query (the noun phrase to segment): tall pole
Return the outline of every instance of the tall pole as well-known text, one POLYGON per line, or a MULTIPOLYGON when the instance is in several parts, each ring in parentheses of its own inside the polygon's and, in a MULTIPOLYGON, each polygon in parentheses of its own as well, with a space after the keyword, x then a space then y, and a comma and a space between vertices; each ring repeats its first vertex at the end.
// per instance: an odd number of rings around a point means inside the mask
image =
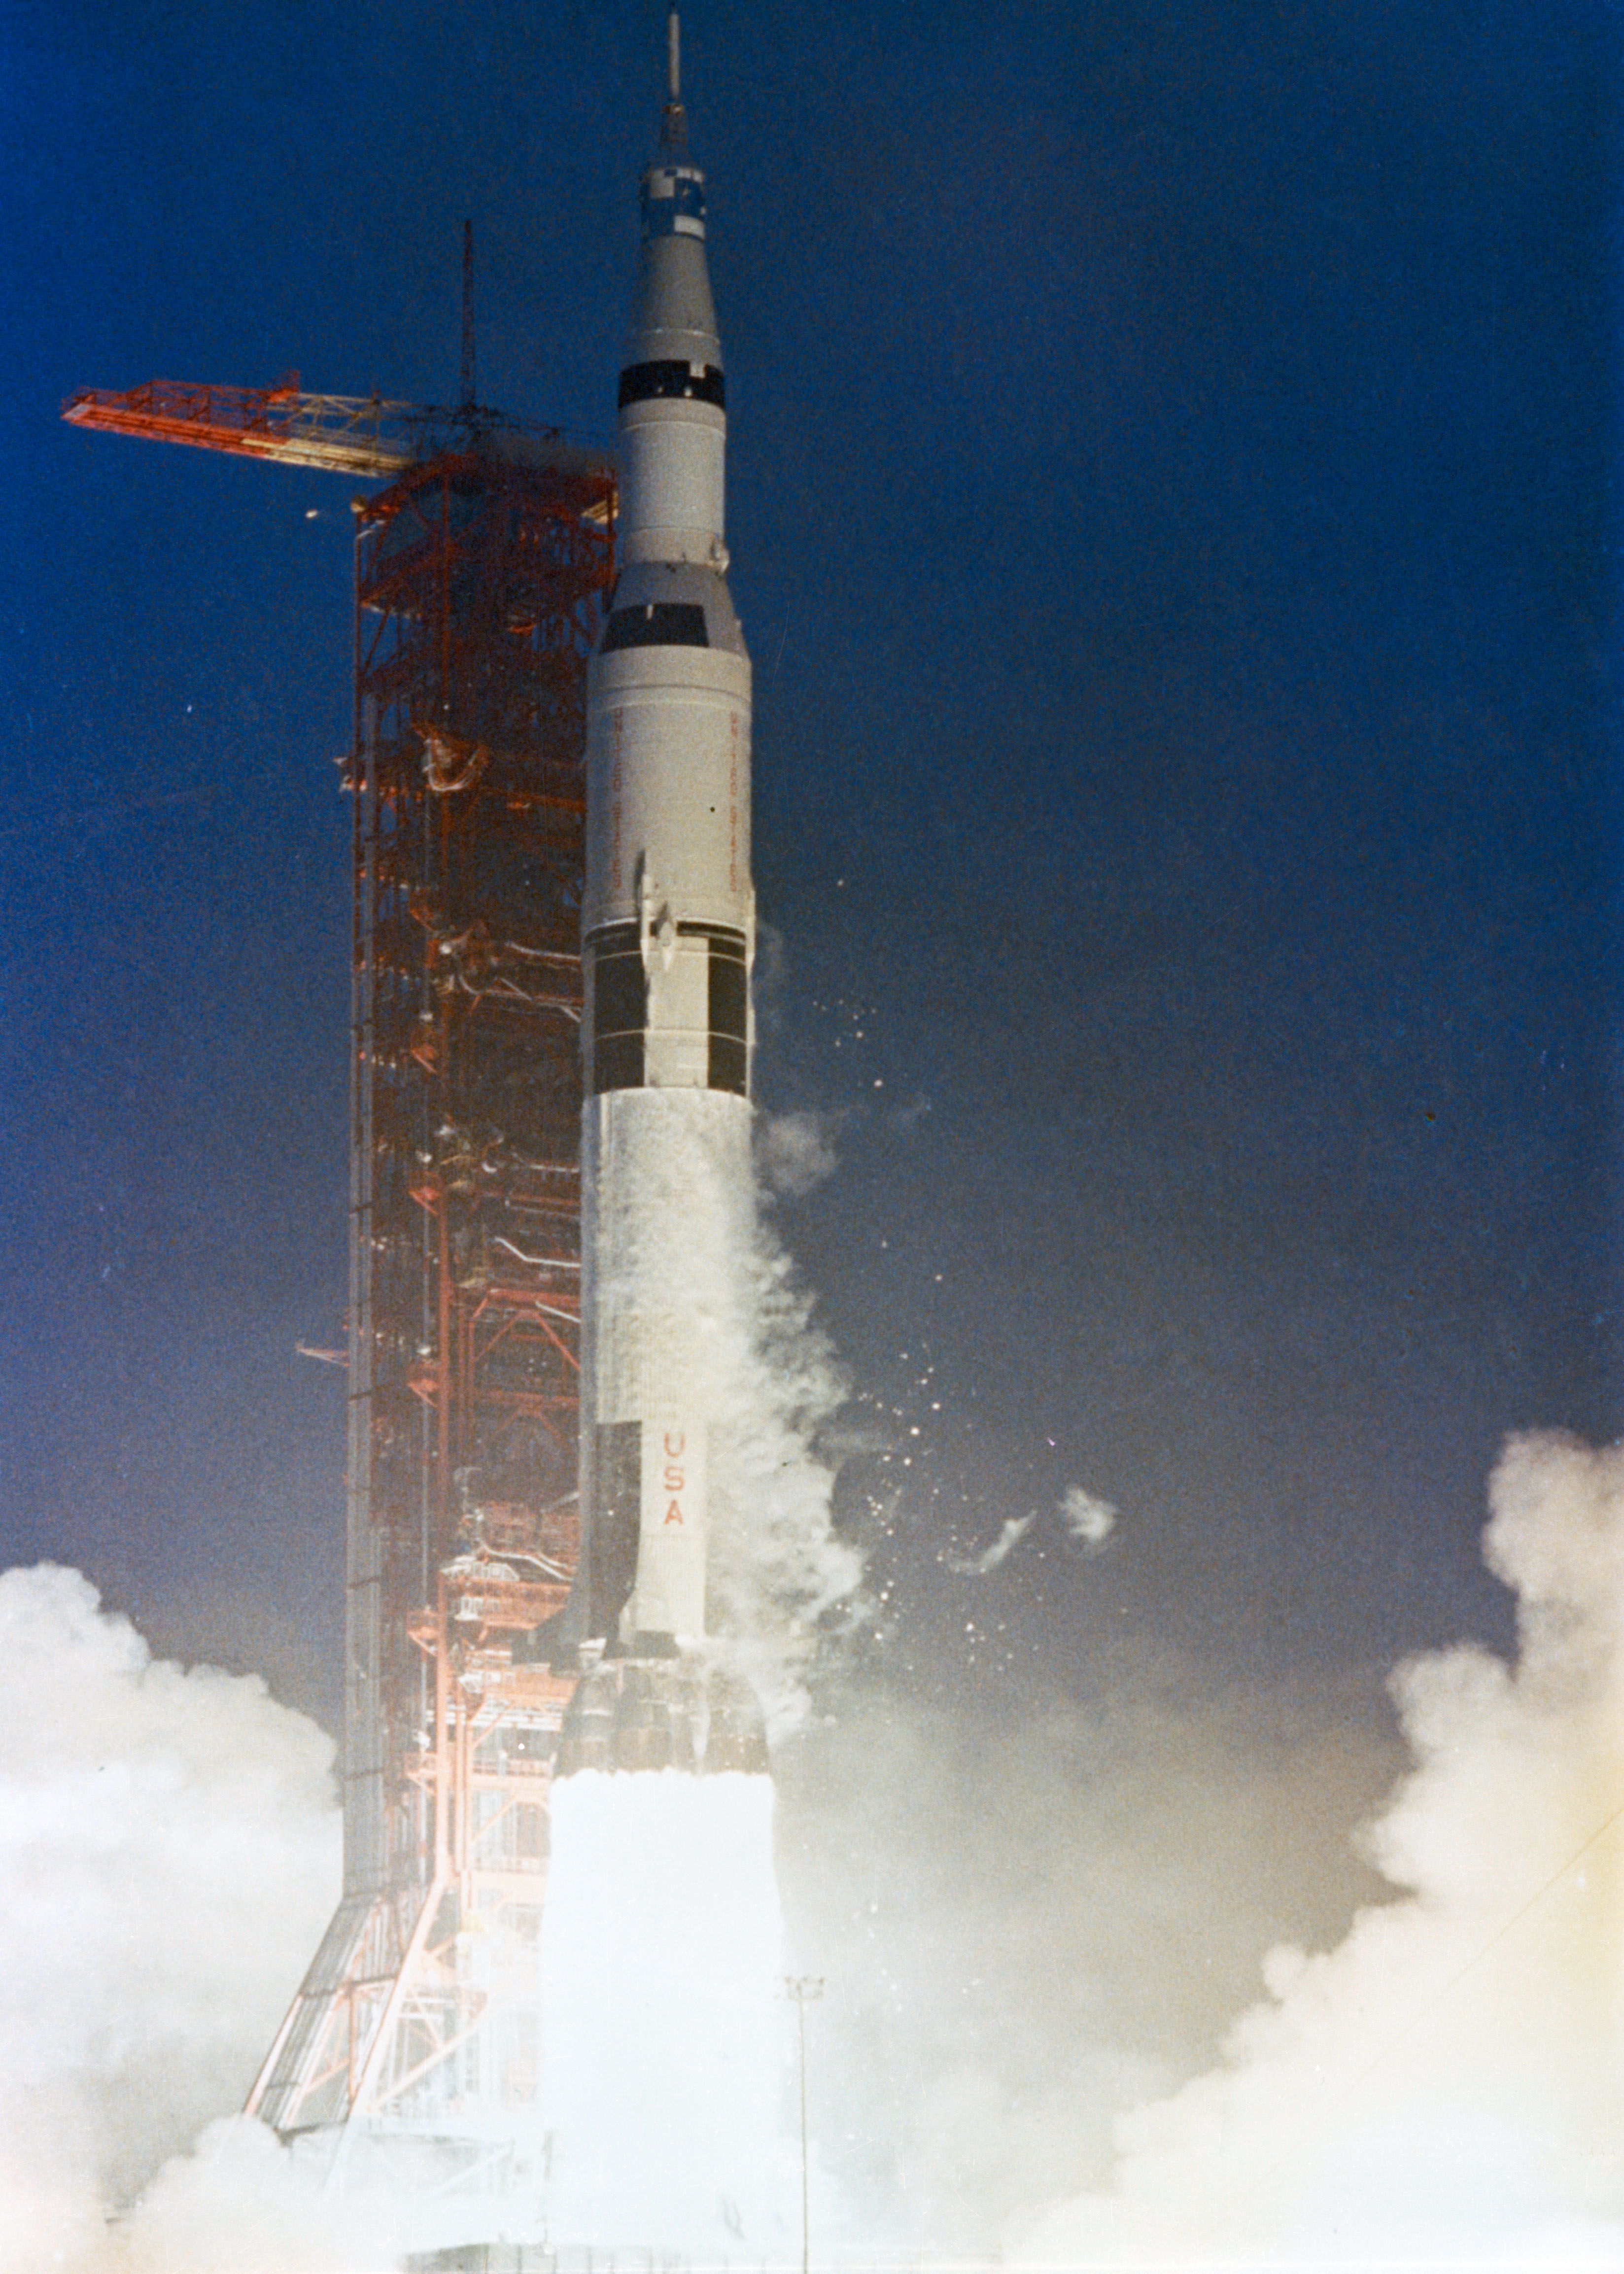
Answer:
POLYGON ((462 344, 461 373, 462 409, 467 412, 474 408, 477 394, 473 297, 474 282, 473 227, 470 218, 464 222, 462 280, 462 344))
POLYGON ((802 2169, 802 2274, 809 2274, 809 2170, 806 2052, 806 2003, 821 1996, 825 1984, 821 1977, 787 1977, 786 1983, 786 1992, 797 2006, 798 2018, 801 2150, 802 2169))

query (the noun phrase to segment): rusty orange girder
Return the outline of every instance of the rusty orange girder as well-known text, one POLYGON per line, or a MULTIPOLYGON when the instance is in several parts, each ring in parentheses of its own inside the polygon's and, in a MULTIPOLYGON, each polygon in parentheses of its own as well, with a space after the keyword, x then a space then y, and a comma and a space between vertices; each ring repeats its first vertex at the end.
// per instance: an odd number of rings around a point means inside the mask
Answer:
POLYGON ((574 1683, 550 1671, 539 1631, 563 1608, 579 1547, 575 1484, 580 1364, 579 893, 583 863, 585 668, 613 575, 615 477, 608 460, 496 413, 305 394, 296 373, 266 389, 154 382, 124 393, 81 389, 64 408, 76 425, 391 480, 356 506, 354 869, 349 1415, 344 1897, 251 2092, 248 2109, 285 2133, 330 2132, 341 2164, 364 2138, 417 2137, 478 2181, 504 2137, 518 2161, 535 2151, 537 1938, 545 1894, 552 1746, 574 1683))
POLYGON ((357 991, 350 1552, 374 1620, 350 1652, 363 1675, 352 1704, 352 1751, 372 1763, 371 1803, 347 1815, 349 1917, 301 1993, 304 2009, 274 2052, 250 2105, 286 2133, 321 2126, 454 2131, 477 2103, 479 2135, 533 2125, 535 1947, 545 1893, 552 1745, 574 1683, 551 1672, 537 1632, 564 1607, 579 1547, 575 1484, 581 1314, 578 894, 583 848, 584 666, 613 567, 613 483, 603 471, 448 452, 357 504, 357 752, 348 781, 355 799, 357 991))

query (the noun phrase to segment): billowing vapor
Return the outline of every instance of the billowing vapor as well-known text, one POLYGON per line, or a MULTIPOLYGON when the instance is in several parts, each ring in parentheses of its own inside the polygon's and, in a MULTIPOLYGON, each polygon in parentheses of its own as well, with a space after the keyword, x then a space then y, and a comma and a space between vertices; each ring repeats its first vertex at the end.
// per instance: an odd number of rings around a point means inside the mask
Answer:
MULTIPOLYGON (((827 2260, 881 2248, 932 2257, 994 2250, 1029 2265, 1438 2260, 1610 2266, 1624 2251, 1624 1456, 1545 1435, 1515 1442, 1492 1480, 1487 1559, 1520 1600, 1516 1663, 1469 1645, 1414 1659, 1393 1677, 1408 1766, 1351 1690, 1214 1695, 1201 1668, 1116 1657, 1092 1706, 1057 1702, 1001 1718, 859 1690, 782 1742, 777 1835, 792 1968, 827 1980, 808 2022, 816 2246, 827 2260)), ((79 1576, 47 1567, 0 1578, 0 1895, 11 1931, 0 2077, 0 2218, 6 2274, 337 2274, 391 2263, 386 2222, 316 2191, 267 2132, 232 2116, 326 1919, 337 1863, 327 1740, 250 1680, 160 1663, 79 1576)), ((568 2107, 602 2110, 598 2132, 716 2257, 774 2255, 783 2024, 763 1781, 583 1776, 560 1793, 553 1931, 576 1916, 575 1951, 646 1950, 671 2039, 631 1978, 599 1959, 553 1991, 568 2107), (680 2105, 654 2090, 691 2052, 696 1998, 723 2063, 680 2105), (621 2096, 644 2091, 639 2159, 621 2096), (671 1871, 624 1870, 627 1841, 671 1871), (652 1821, 680 1782, 683 1824, 652 1821)), ((557 2122, 559 2186, 594 2184, 557 2122)))
POLYGON ((393 2274, 416 2243, 412 2205, 399 2199, 327 2190, 319 2172, 294 2157, 267 2127, 244 2116, 221 2119, 207 2127, 192 2152, 168 2161, 131 2212, 84 2261, 68 2261, 69 2274, 393 2274))
POLYGON ((830 1178, 838 1164, 833 1140, 838 1116, 799 1109, 775 1115, 759 1115, 756 1126, 755 1145, 757 1170, 766 1191, 790 1198, 802 1197, 830 1178))
POLYGON ((1097 1497, 1081 1487, 1074 1485, 1068 1487, 1060 1504, 1060 1516, 1069 1540, 1090 1552, 1101 1547, 1116 1526, 1119 1512, 1114 1505, 1097 1497))
POLYGON ((1624 2248, 1624 1455, 1546 1434, 1514 1441, 1492 1480, 1486 1561, 1519 1597, 1519 1659, 1511 1668, 1475 1645, 1424 1655, 1399 1668, 1391 1684, 1415 1764, 1365 1836, 1365 1849, 1402 1899, 1361 1910, 1342 1942, 1318 1956, 1282 1944, 1263 1961, 1267 1996, 1235 2024, 1218 2067, 1120 2121, 1113 2180, 1027 2225, 1023 2254, 1034 2264, 1272 2255, 1313 2261, 1428 2258, 1551 2265, 1617 2265, 1624 2248))
POLYGON ((0 1979, 0 2218, 6 2274, 125 2268, 187 2274, 220 2265, 322 2269, 334 2227, 268 2132, 241 2121, 214 2126, 193 2158, 180 2155, 205 2124, 238 2107, 324 1925, 336 1891, 340 1833, 331 1788, 332 1742, 310 1721, 273 1702, 260 1680, 155 1660, 129 1622, 104 1611, 79 1573, 44 1565, 0 1574, 0 1914, 7 1922, 8 1962, 0 1979), (143 2210, 112 2233, 107 2222, 150 2186, 143 2210))
POLYGON ((1034 1510, 1021 1517, 1006 1519, 996 1539, 983 1550, 974 1556, 964 1557, 944 1554, 942 1560, 947 1569, 960 1576, 986 1576, 1000 1567, 1035 1522, 1034 1510))
POLYGON ((780 1916, 772 1854, 773 1784, 766 1775, 587 1772, 554 1788, 552 1864, 543 1936, 544 2118, 548 2132, 552 2232, 574 2244, 601 2248, 656 2242, 711 2263, 757 2263, 780 2242, 778 2186, 785 2028, 780 1916))
POLYGON ((808 2028, 812 2132, 827 2179, 819 2231, 849 2247, 957 2259, 993 2255, 1044 2206, 1106 2179, 1114 2117, 1216 2059, 1227 2026, 1254 1990, 1260 1954, 1288 1934, 1324 1944, 1345 1931, 1357 1901, 1380 1893, 1379 1875, 1350 1856, 1346 1835, 1395 1773, 1397 1749, 1369 1727, 1368 1700, 1353 1689, 1327 1694, 1216 1692, 1206 1668, 1116 1648, 1088 1706, 1057 1698, 923 1704, 881 1688, 848 1694, 834 1723, 815 1722, 782 1748, 779 1759, 779 1856, 793 1968, 827 1980, 808 2028))
MULTIPOLYGON (((1118 1511, 1113 1505, 1096 1497, 1080 1487, 1071 1486, 1059 1502, 1058 1513, 1067 1540, 1091 1555, 1101 1548, 1116 1525, 1118 1511)), ((1037 1521, 1038 1512, 1034 1510, 1023 1516, 1006 1518, 995 1539, 975 1555, 965 1556, 944 1551, 941 1558, 944 1567, 959 1576, 983 1577, 999 1570, 1037 1521)))

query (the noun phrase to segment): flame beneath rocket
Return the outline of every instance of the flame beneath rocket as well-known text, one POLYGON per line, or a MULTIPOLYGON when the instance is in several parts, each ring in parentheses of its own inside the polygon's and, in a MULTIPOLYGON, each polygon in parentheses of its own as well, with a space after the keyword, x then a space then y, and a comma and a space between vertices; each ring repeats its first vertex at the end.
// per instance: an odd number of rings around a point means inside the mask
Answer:
POLYGON ((612 1773, 586 1769, 556 1786, 548 1902, 541 1947, 544 2041, 543 2111, 549 2138, 548 2228, 558 2245, 663 2247, 704 2256, 707 2263, 757 2263, 779 2235, 780 2115, 786 2045, 779 1901, 772 1859, 773 1789, 770 1777, 737 1772, 612 1773))

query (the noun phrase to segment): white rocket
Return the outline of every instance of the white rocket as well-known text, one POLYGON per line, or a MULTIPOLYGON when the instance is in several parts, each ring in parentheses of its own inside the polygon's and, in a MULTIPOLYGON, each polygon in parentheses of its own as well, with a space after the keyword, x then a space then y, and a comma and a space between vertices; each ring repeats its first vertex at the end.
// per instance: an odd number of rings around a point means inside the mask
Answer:
POLYGON ((560 1746, 560 1773, 583 1766, 764 1766, 759 1718, 741 1690, 706 1668, 709 1497, 724 1360, 725 1282, 749 1188, 750 972, 755 940, 749 853, 751 669, 727 585, 724 520, 726 397, 723 361, 706 264, 703 176, 687 156, 675 9, 669 19, 669 89, 658 155, 643 177, 641 265, 635 320, 620 382, 620 571, 589 676, 587 749, 587 861, 583 912, 583 1306, 581 1567, 566 1629, 589 1665, 560 1746))

